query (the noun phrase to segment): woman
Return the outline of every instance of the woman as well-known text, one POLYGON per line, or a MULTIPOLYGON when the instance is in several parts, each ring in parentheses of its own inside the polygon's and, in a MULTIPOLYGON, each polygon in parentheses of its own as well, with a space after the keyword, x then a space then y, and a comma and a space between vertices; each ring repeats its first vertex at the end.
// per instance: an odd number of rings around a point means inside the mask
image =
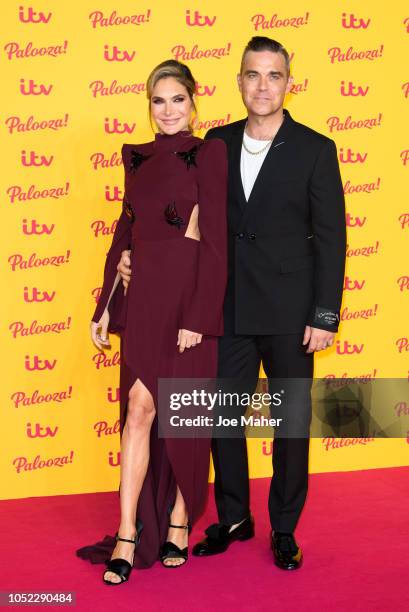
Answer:
POLYGON ((107 331, 119 332, 121 338, 120 402, 121 470, 119 494, 121 518, 116 537, 106 536, 102 542, 78 550, 77 555, 96 563, 108 563, 102 579, 108 584, 120 584, 128 579, 133 567, 150 567, 159 557, 165 567, 177 567, 187 561, 188 531, 203 511, 206 499, 210 451, 208 438, 173 439, 159 437, 157 411, 157 378, 211 378, 216 376, 217 358, 217 337, 223 333, 222 309, 227 275, 227 239, 226 216, 227 160, 225 143, 218 139, 204 141, 192 135, 190 124, 195 105, 195 82, 188 67, 170 59, 156 67, 147 80, 147 90, 151 115, 159 131, 152 142, 138 145, 123 144, 122 155, 125 173, 125 192, 122 210, 105 264, 103 288, 91 323, 92 340, 101 350, 108 345, 107 331), (131 249, 132 278, 125 293, 116 268, 124 249, 131 249))

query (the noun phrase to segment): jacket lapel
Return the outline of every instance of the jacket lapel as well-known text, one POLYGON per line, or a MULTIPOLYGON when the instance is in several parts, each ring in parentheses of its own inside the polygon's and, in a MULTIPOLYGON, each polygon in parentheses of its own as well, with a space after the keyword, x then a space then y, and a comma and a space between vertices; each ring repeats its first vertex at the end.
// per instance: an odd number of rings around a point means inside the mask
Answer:
MULTIPOLYGON (((244 200, 243 214, 241 219, 240 226, 244 226, 248 218, 254 212, 256 205, 262 194, 266 176, 270 177, 276 173, 278 174, 280 165, 278 162, 283 151, 286 146, 287 141, 290 136, 294 123, 288 111, 284 108, 284 120, 276 134, 264 160, 257 176, 248 201, 246 202, 242 185, 240 171, 240 156, 235 168, 238 168, 238 173, 244 200)), ((242 138, 244 127, 241 133, 242 138)), ((240 153, 241 147, 242 142, 240 142, 240 153)))
POLYGON ((246 118, 238 123, 230 141, 229 154, 230 152, 229 173, 233 194, 235 199, 239 204, 241 210, 242 212, 247 204, 241 178, 240 165, 243 134, 246 122, 246 118))

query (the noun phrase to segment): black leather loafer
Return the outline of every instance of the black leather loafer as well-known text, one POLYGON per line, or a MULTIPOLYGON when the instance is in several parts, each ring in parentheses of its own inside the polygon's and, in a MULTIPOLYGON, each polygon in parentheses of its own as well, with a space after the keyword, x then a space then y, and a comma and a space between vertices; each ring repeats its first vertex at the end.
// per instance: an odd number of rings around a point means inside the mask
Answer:
POLYGON ((254 537, 254 518, 250 515, 237 527, 233 531, 229 532, 230 526, 217 523, 210 525, 205 531, 206 537, 192 548, 192 554, 196 556, 209 556, 222 553, 226 551, 232 542, 237 541, 244 541, 254 537))
POLYGON ((274 532, 271 541, 271 546, 274 556, 275 564, 280 568, 286 570, 294 570, 301 567, 303 559, 301 548, 299 548, 292 533, 284 533, 274 532))

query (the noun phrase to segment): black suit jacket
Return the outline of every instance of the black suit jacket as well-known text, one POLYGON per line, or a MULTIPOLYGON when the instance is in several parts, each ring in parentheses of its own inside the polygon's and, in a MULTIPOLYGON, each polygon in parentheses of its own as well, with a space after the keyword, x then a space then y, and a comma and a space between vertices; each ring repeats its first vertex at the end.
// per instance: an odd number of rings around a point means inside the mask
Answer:
POLYGON ((246 119, 209 130, 205 138, 222 138, 227 146, 229 159, 228 222, 229 273, 224 308, 225 334, 281 334, 302 333, 306 325, 337 332, 342 295, 346 248, 345 204, 335 142, 325 136, 293 120, 288 111, 284 110, 285 116, 263 163, 247 203, 241 182, 240 164, 242 140, 246 119))

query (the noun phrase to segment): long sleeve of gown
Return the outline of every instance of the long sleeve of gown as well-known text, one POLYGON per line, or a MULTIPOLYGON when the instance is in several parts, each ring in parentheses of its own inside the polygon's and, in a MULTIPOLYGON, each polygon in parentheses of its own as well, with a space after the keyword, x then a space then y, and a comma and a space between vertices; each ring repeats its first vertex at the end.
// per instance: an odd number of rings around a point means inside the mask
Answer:
POLYGON ((181 323, 181 327, 204 335, 223 336, 223 304, 227 280, 227 150, 224 141, 217 139, 205 141, 197 156, 198 190, 198 200, 199 208, 198 223, 200 235, 198 264, 195 288, 190 299, 185 303, 181 323))
MULTIPOLYGON (((91 320, 95 322, 99 321, 105 309, 117 275, 117 266, 120 260, 122 251, 126 249, 130 249, 131 241, 132 216, 129 204, 124 196, 122 204, 122 211, 117 223, 109 251, 107 252, 103 276, 103 283, 99 299, 95 310, 91 320)), ((126 298, 122 281, 120 281, 117 286, 109 302, 108 309, 110 316, 108 331, 115 333, 123 329, 126 298)))

